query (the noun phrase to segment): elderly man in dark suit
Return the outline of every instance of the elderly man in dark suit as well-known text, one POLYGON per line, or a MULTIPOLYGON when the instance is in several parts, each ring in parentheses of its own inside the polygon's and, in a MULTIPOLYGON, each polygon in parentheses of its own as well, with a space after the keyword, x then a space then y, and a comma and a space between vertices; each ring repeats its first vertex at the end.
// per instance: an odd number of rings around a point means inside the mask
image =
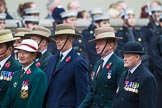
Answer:
POLYGON ((60 53, 49 58, 49 59, 46 72, 48 80, 48 89, 46 99, 47 108, 77 108, 78 106, 86 95, 88 91, 88 65, 84 59, 76 53, 72 47, 73 38, 76 38, 81 36, 77 34, 76 34, 74 29, 73 29, 72 25, 66 24, 61 24, 56 26, 55 37, 57 49, 58 49, 60 53))
POLYGON ((141 44, 137 42, 127 42, 124 47, 124 65, 128 70, 126 73, 122 74, 119 84, 117 92, 115 99, 113 103, 113 107, 111 108, 157 108, 157 84, 155 79, 151 72, 144 66, 142 62, 141 55, 144 54, 143 48, 141 44))
POLYGON ((5 30, 0 30, 0 108, 1 108, 1 104, 3 100, 7 90, 10 82, 16 70, 22 69, 21 68, 21 66, 19 62, 15 60, 13 56, 11 55, 13 50, 13 42, 18 39, 20 38, 13 38, 13 36, 11 30, 7 30, 7 29, 5 30))
POLYGON ((101 59, 95 63, 94 68, 92 74, 92 83, 91 88, 88 94, 79 107, 80 108, 111 108, 112 104, 116 91, 119 79, 122 72, 124 72, 124 69, 123 60, 114 53, 114 51, 116 47, 116 43, 117 39, 121 39, 116 37, 115 38, 114 28, 110 27, 102 27, 95 29, 95 39, 90 40, 90 41, 94 41, 96 43, 96 47, 97 55, 98 53, 101 57, 101 59))

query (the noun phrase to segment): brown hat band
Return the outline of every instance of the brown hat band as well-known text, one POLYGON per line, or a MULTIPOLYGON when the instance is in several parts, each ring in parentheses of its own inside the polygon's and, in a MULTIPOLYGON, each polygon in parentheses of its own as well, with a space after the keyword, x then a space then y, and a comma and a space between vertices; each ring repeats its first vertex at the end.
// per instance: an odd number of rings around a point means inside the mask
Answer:
POLYGON ((1 35, 0 37, 0 41, 8 40, 8 39, 12 38, 12 34, 10 32, 9 34, 1 35))
POLYGON ((75 34, 75 30, 68 29, 62 30, 56 31, 55 35, 56 33, 57 35, 60 34, 70 34, 68 33, 72 34, 75 34))

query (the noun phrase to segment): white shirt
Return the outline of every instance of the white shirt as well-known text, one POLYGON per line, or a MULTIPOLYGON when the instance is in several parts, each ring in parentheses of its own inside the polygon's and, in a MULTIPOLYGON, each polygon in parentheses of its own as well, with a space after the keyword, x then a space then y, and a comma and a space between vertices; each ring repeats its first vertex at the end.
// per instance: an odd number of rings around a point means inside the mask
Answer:
POLYGON ((64 52, 60 52, 60 54, 64 55, 63 56, 61 60, 62 61, 72 49, 71 47, 70 49, 69 49, 64 52))
POLYGON ((27 66, 23 68, 25 72, 23 73, 25 73, 34 62, 33 62, 27 66))
POLYGON ((102 69, 104 67, 106 63, 114 53, 115 52, 112 52, 103 58, 100 58, 104 60, 102 69))
POLYGON ((11 55, 1 61, 0 62, 0 71, 6 62, 11 56, 11 55))
POLYGON ((141 63, 141 60, 140 63, 135 66, 134 68, 128 70, 131 72, 132 75, 133 73, 141 63))

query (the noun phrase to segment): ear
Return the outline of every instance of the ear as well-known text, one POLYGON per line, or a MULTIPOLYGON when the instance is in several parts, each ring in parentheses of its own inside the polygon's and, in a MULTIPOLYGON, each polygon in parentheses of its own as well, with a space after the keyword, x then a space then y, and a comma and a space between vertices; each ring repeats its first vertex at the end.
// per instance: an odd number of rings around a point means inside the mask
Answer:
POLYGON ((97 23, 95 24, 98 29, 100 27, 99 23, 97 23))

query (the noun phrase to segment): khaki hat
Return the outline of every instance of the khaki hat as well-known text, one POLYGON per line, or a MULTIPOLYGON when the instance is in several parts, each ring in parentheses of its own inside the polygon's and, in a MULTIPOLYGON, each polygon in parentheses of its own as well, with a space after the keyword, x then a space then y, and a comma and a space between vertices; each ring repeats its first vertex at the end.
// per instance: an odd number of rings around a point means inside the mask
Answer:
POLYGON ((42 53, 38 51, 38 46, 37 42, 31 39, 24 39, 19 46, 15 47, 15 49, 22 50, 30 52, 37 52, 38 54, 36 58, 40 58, 42 54, 40 54, 42 53))
POLYGON ((75 38, 80 38, 81 36, 79 33, 78 35, 72 25, 68 24, 58 24, 60 25, 56 25, 55 35, 53 36, 57 37, 55 36, 66 35, 70 35, 74 37, 75 38))
POLYGON ((0 43, 4 43, 17 40, 17 39, 21 39, 18 37, 16 37, 14 38, 12 34, 11 30, 7 29, 2 29, 4 30, 0 30, 0 43))
POLYGON ((15 32, 16 30, 16 32, 14 36, 15 37, 24 37, 25 34, 31 32, 31 29, 27 28, 16 28, 15 32))
POLYGON ((51 37, 50 39, 51 33, 52 32, 48 29, 42 26, 38 26, 38 24, 36 27, 35 25, 30 33, 26 33, 25 36, 26 37, 30 37, 34 35, 42 37, 48 40, 49 41, 53 42, 54 41, 51 37))
POLYGON ((96 28, 95 31, 95 39, 89 40, 89 42, 90 42, 102 39, 111 39, 109 38, 114 39, 122 39, 122 37, 115 37, 115 33, 114 28, 110 27, 102 27, 100 28, 96 28))

